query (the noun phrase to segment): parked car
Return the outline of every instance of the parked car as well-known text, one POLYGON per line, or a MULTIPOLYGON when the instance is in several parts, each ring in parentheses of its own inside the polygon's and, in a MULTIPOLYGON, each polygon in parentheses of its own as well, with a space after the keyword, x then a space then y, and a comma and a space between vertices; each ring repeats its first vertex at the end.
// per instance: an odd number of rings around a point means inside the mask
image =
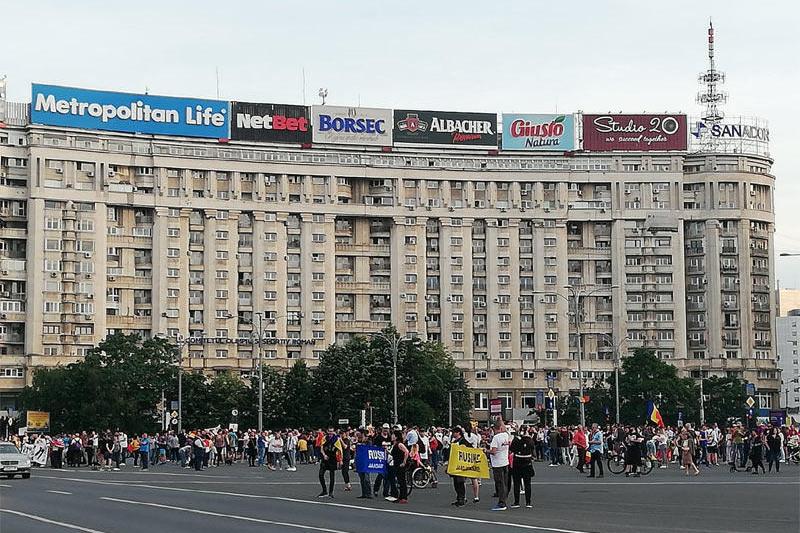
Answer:
POLYGON ((31 464, 30 458, 19 451, 13 443, 9 442, 0 442, 0 474, 12 478, 16 475, 21 475, 22 478, 30 478, 31 464))

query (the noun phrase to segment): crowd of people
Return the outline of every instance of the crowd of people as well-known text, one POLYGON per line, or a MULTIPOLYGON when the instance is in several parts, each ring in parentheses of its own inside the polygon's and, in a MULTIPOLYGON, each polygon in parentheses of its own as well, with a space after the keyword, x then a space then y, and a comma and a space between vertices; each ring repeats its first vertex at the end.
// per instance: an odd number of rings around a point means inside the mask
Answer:
MULTIPOLYGON (((498 419, 491 426, 479 427, 476 423, 450 428, 388 425, 341 429, 246 431, 218 428, 180 432, 169 431, 150 434, 129 435, 122 431, 90 431, 52 436, 43 434, 15 437, 18 448, 30 456, 33 464, 42 467, 85 467, 115 471, 127 467, 147 469, 169 464, 196 471, 240 463, 256 468, 295 472, 298 465, 315 465, 319 468, 320 498, 334 498, 337 477, 341 477, 345 492, 352 491, 351 476, 357 446, 366 444, 385 449, 388 466, 385 472, 375 475, 357 473, 361 493, 358 498, 369 499, 382 497, 388 501, 406 505, 409 497, 408 473, 419 465, 437 472, 448 460, 451 443, 482 450, 487 456, 494 483, 495 510, 507 510, 509 494, 513 497, 510 508, 521 507, 520 497, 524 496, 525 507, 532 507, 531 478, 535 475, 534 463, 571 467, 590 478, 604 477, 603 463, 610 455, 624 461, 626 476, 637 476, 645 459, 663 469, 676 464, 687 475, 699 475, 701 466, 712 468, 727 464, 731 471, 745 470, 754 474, 780 471, 780 464, 800 456, 800 435, 794 426, 748 428, 736 423, 724 429, 716 425, 669 427, 611 425, 603 427, 515 425, 498 419)), ((474 504, 480 501, 481 483, 480 479, 451 476, 456 497, 452 504, 457 507, 466 506, 468 485, 474 504)))

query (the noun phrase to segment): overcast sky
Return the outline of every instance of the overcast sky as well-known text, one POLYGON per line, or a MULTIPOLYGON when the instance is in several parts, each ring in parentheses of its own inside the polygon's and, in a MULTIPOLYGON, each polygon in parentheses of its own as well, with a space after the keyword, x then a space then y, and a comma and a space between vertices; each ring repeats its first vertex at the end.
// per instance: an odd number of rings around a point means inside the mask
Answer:
MULTIPOLYGON (((7 74, 9 100, 29 102, 31 81, 159 94, 216 97, 219 69, 219 95, 224 99, 313 104, 320 86, 328 88, 330 104, 502 112, 681 111, 696 115, 697 75, 707 68, 706 33, 709 17, 714 19, 718 67, 727 73, 728 115, 760 116, 769 119, 776 180, 776 251, 800 252, 800 137, 798 133, 800 72, 797 61, 800 9, 794 1, 671 0, 667 2, 625 1, 407 1, 300 1, 286 2, 138 1, 113 7, 111 2, 83 0, 72 2, 38 0, 34 2, 4 2, 0 8, 5 46, 0 57, 0 75, 7 74)), ((777 276, 783 286, 800 287, 800 258, 776 258, 777 276)))

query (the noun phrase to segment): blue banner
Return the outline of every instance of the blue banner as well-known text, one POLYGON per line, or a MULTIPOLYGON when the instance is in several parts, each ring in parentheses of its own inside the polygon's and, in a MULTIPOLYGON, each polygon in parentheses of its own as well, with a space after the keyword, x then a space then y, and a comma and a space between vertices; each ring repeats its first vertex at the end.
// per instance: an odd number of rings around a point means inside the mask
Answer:
POLYGON ((229 139, 229 102, 224 101, 102 91, 50 85, 32 84, 31 123, 76 128, 136 133, 229 139))
POLYGON ((502 150, 550 151, 570 151, 575 149, 575 127, 574 116, 570 114, 502 114, 502 150))
POLYGON ((365 473, 386 474, 387 466, 387 452, 383 447, 379 447, 362 444, 356 446, 355 466, 358 473, 365 473))

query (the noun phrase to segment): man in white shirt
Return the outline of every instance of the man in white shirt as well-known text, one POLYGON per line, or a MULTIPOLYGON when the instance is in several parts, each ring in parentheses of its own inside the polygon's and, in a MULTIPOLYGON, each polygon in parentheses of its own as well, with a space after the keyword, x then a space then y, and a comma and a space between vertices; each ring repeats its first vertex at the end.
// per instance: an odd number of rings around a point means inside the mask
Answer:
POLYGON ((509 490, 509 454, 510 436, 507 432, 504 424, 502 418, 498 418, 494 424, 494 434, 489 449, 489 455, 495 483, 495 488, 498 499, 497 505, 491 510, 495 511, 503 511, 507 510, 506 500, 509 490))

